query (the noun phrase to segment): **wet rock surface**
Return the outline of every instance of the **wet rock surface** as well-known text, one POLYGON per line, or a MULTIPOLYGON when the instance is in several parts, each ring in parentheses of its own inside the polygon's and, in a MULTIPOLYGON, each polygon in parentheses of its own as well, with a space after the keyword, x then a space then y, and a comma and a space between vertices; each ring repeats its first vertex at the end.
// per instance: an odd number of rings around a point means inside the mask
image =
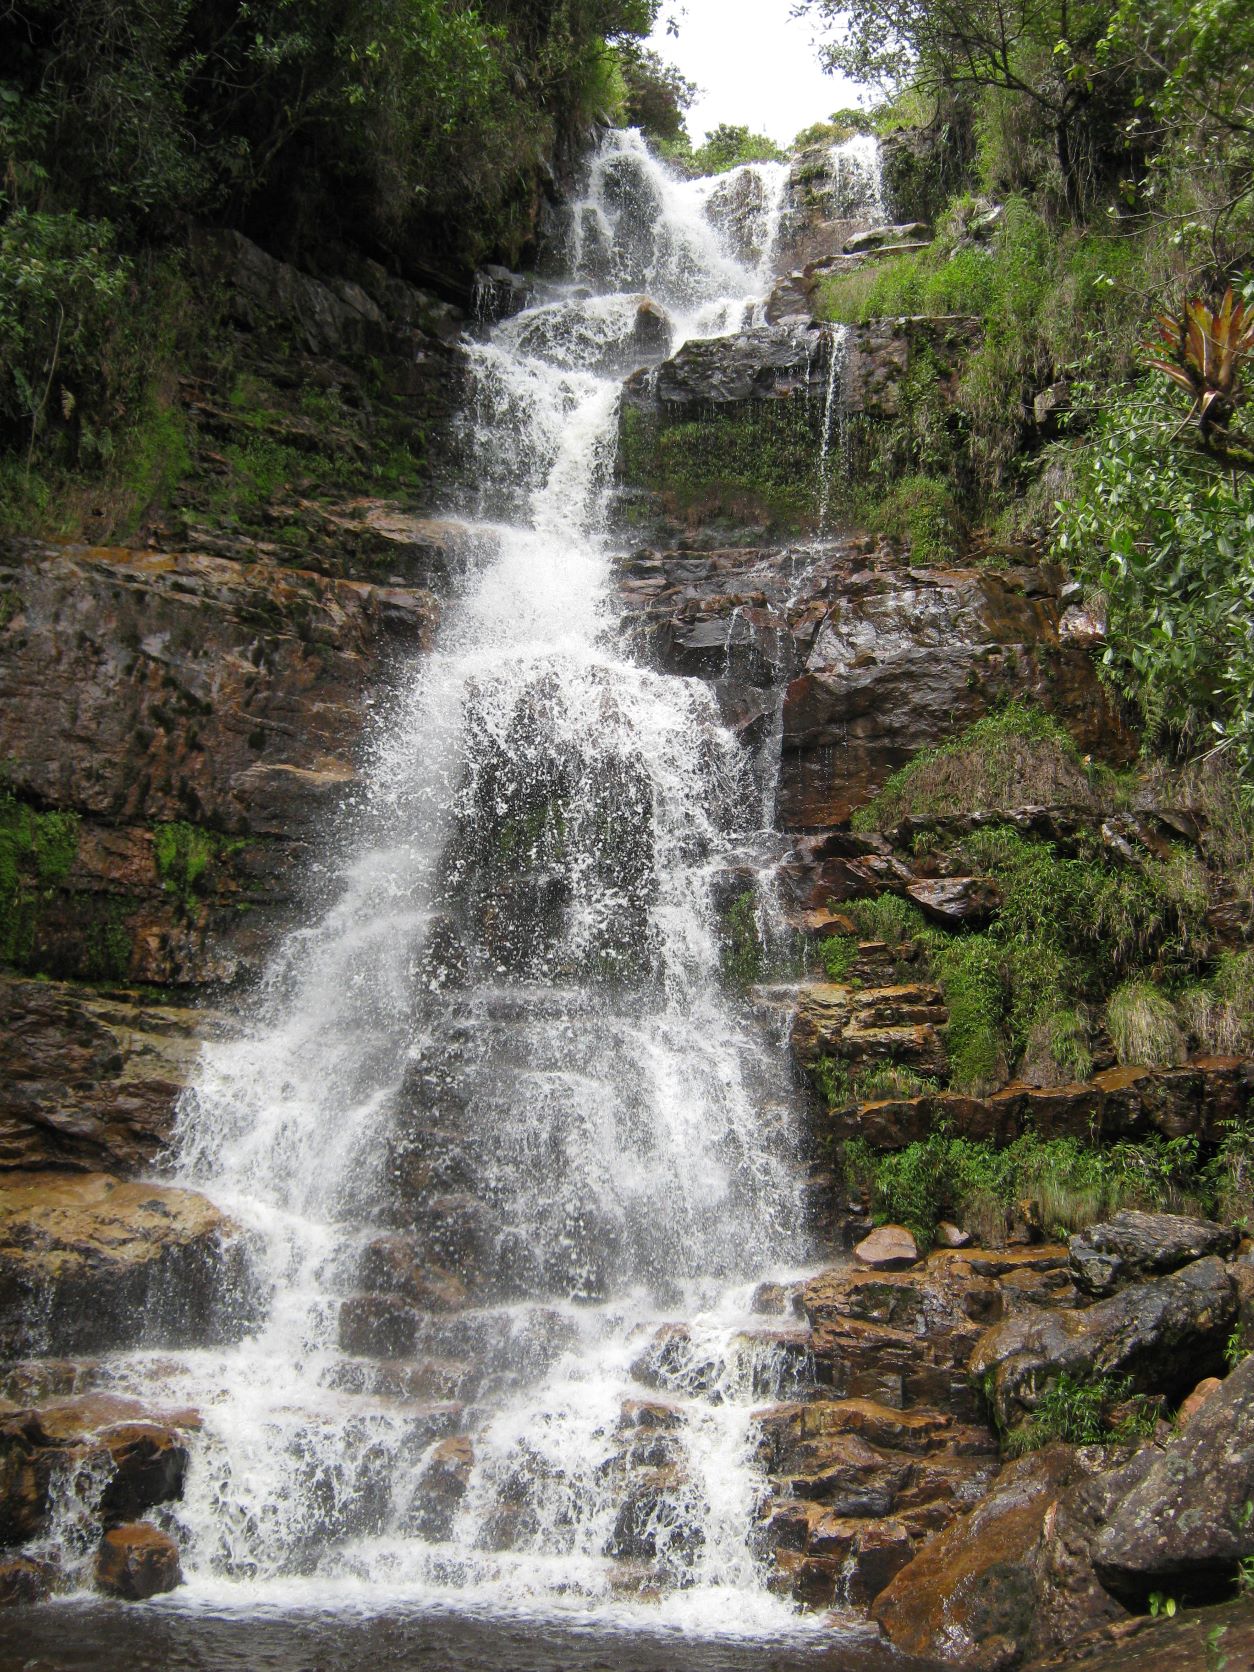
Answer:
POLYGON ((112 995, 81 985, 0 977, 0 1170, 58 1168, 131 1175, 152 1165, 167 1148, 172 1133, 175 1104, 190 1075, 200 1040, 219 1032, 224 1023, 204 1009, 154 1003, 123 990, 112 995))
POLYGON ((176 1589, 182 1581, 178 1549, 173 1539, 155 1527, 142 1523, 112 1528, 106 1533, 96 1559, 95 1576, 97 1585, 102 1591, 127 1601, 141 1601, 176 1589))
POLYGON ((247 1237, 226 1215, 194 1191, 121 1181, 104 1174, 13 1172, 0 1176, 0 1343, 6 1355, 84 1352, 147 1340, 163 1345, 226 1339, 243 1332, 258 1303, 247 1237))
POLYGON ((1125 1376, 1138 1391, 1162 1391, 1170 1397, 1182 1396, 1198 1379, 1222 1366, 1225 1343, 1237 1312, 1235 1284, 1222 1260, 1208 1256, 1161 1280, 1132 1286, 1112 1297, 1076 1311, 1024 1313, 995 1326, 980 1342, 971 1360, 971 1373, 985 1385, 1002 1429, 1013 1430, 1036 1409, 1043 1394, 1065 1373, 1084 1381, 1100 1375, 1125 1376))
POLYGON ((912 569, 886 544, 851 537, 810 548, 640 550, 619 564, 628 626, 642 650, 666 671, 711 679, 730 721, 751 734, 774 710, 765 687, 784 685, 779 789, 780 821, 785 828, 828 829, 841 823, 919 750, 941 742, 1012 694, 1033 698, 1063 723, 1081 749, 1116 763, 1129 759, 1133 741, 1097 676, 1090 649, 1067 645, 1061 637, 1063 577, 1046 566, 1003 569, 912 569))
POLYGON ((1236 1367, 1129 1488, 1095 1539, 1090 1552, 1097 1575, 1110 1591, 1140 1605, 1152 1590, 1206 1597, 1221 1597, 1233 1581, 1240 1561, 1254 1553, 1254 1519, 1247 1511, 1254 1475, 1254 1356, 1236 1367))

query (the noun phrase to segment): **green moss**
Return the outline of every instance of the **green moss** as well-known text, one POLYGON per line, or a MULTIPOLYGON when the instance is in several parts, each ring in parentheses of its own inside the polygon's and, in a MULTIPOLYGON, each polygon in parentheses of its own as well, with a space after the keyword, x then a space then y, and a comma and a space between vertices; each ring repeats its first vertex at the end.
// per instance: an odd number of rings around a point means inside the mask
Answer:
POLYGON ((879 498, 864 500, 860 506, 862 519, 870 533, 882 534, 907 544, 913 561, 921 566, 954 562, 960 547, 961 519, 956 500, 947 481, 915 473, 895 483, 879 498))
POLYGON ((739 519, 755 519, 784 530, 794 530, 814 521, 818 499, 822 425, 821 403, 800 398, 755 401, 730 414, 711 413, 697 420, 662 425, 651 415, 626 406, 620 418, 619 476, 624 488, 656 494, 670 515, 711 517, 722 514, 739 519))
POLYGON ((757 897, 753 890, 746 890, 735 899, 723 915, 721 967, 724 981, 733 987, 744 989, 762 980, 767 964, 767 946, 761 923, 757 897))
POLYGON ((0 793, 0 962, 26 966, 34 954, 42 894, 62 884, 70 873, 78 853, 80 822, 77 814, 65 812, 40 812, 9 792, 0 793))
POLYGON ((211 831, 186 822, 175 821, 154 825, 153 830, 153 853, 155 870, 164 890, 176 896, 180 908, 185 915, 193 915, 210 880, 214 863, 225 855, 243 846, 242 840, 224 838, 211 831))

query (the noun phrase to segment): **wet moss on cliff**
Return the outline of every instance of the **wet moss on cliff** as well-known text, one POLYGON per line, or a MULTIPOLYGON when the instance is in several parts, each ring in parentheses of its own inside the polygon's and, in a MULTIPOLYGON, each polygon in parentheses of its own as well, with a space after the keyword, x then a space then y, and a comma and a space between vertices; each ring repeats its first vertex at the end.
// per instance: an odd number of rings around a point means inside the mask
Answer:
POLYGON ((186 917, 194 917, 201 908, 203 896, 209 892, 213 882, 215 863, 246 845, 242 839, 225 838, 214 832, 184 821, 155 824, 152 831, 154 868, 163 890, 175 897, 180 912, 186 917))
POLYGON ((68 877, 78 854, 80 819, 72 812, 40 811, 8 791, 0 793, 0 962, 22 965, 32 957, 42 903, 68 877))
POLYGON ((823 414, 820 402, 797 397, 747 402, 733 412, 712 411, 682 422, 664 422, 648 411, 625 403, 619 421, 619 479, 627 494, 656 500, 668 514, 686 520, 729 519, 787 533, 813 526, 818 514, 823 414))

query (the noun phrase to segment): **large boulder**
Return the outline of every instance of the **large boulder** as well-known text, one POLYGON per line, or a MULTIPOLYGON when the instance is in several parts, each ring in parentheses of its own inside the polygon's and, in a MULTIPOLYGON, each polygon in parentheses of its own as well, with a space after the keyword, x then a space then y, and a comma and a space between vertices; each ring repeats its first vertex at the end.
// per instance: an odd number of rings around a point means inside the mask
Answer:
POLYGON ((0 1177, 0 1348, 13 1356, 89 1352, 149 1342, 166 1346, 238 1337, 256 1315, 260 1298, 253 1265, 251 1238, 206 1198, 189 1190, 139 1183, 124 1183, 104 1173, 70 1174, 16 1171, 0 1177))
POLYGON ((897 1648, 935 1662, 993 1668, 1016 1665, 1032 1632, 1037 1602, 1032 1564, 1049 1511, 1061 1492, 1085 1470, 1085 1459, 1067 1448, 1055 1447, 1007 1465, 975 1507, 929 1541, 915 1558, 901 1569, 873 1603, 872 1614, 897 1648))
POLYGON ((1127 1378, 1135 1390, 1177 1397, 1222 1363, 1226 1339, 1237 1312, 1236 1288, 1222 1260, 1208 1256, 1159 1281, 1136 1285, 1087 1308, 1060 1312, 1031 1308, 1005 1319, 984 1334, 971 1357, 970 1371, 984 1388, 1003 1431, 1012 1431, 1032 1415, 1044 1394, 1065 1374, 1080 1381, 1107 1374, 1127 1378))
POLYGON ((1254 1394, 1254 1356, 1240 1363, 1154 1460, 1147 1473, 1122 1496, 1114 1513, 1091 1547, 1094 1566, 1103 1583, 1116 1594, 1138 1603, 1155 1588, 1174 1594, 1218 1595, 1232 1584, 1240 1561, 1254 1554, 1254 1394))
POLYGON ((1126 1283, 1175 1270, 1207 1255, 1228 1256, 1235 1250, 1240 1235, 1237 1229, 1182 1215, 1122 1210, 1108 1222, 1088 1228, 1070 1238, 1070 1265, 1075 1285, 1091 1297, 1109 1296, 1126 1283))
POLYGON ((124 1600, 139 1601, 176 1589, 182 1581, 178 1547, 167 1534, 145 1522, 111 1529, 105 1536, 98 1552, 95 1567, 96 1582, 100 1590, 124 1600))

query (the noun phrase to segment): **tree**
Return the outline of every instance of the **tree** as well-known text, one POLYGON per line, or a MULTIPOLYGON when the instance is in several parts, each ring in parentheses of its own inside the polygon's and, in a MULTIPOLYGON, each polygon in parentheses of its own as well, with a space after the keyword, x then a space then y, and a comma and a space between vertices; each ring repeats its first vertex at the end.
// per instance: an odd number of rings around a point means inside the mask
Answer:
POLYGON ((627 88, 626 116, 628 123, 655 139, 671 142, 681 141, 686 135, 684 114, 696 97, 697 86, 655 53, 632 39, 619 44, 618 55, 627 88))
POLYGON ((1116 50, 1110 34, 1111 9, 1106 0, 797 0, 796 13, 812 12, 837 35, 822 48, 828 68, 893 91, 909 83, 938 94, 967 86, 999 89, 1027 100, 1051 130, 1067 205, 1077 218, 1119 146, 1119 119, 1131 106, 1136 78, 1133 54, 1116 50))

